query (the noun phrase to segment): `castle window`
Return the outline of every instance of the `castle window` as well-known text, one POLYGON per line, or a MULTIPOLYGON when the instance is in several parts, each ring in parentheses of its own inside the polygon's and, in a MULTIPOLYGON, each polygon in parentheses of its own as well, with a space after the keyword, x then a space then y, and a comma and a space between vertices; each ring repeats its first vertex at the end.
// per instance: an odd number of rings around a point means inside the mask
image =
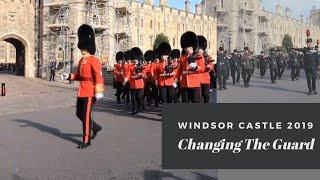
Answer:
POLYGON ((150 29, 154 28, 153 27, 153 22, 154 21, 150 20, 150 29))
POLYGON ((175 38, 173 38, 173 46, 175 46, 175 38))

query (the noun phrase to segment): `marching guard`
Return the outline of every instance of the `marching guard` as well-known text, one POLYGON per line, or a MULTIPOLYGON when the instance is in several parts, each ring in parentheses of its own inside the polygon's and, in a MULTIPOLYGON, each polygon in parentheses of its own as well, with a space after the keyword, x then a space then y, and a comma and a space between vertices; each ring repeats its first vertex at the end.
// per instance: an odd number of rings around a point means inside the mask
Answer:
POLYGON ((115 83, 116 93, 117 103, 120 104, 121 102, 121 96, 123 92, 123 85, 124 77, 123 66, 124 54, 123 52, 119 52, 116 54, 116 58, 117 64, 116 63, 114 67, 115 83))
POLYGON ((270 70, 270 73, 271 83, 274 84, 276 83, 277 71, 277 56, 275 52, 275 50, 276 49, 272 48, 270 49, 270 53, 268 57, 268 61, 270 70))
POLYGON ((244 53, 242 57, 242 75, 244 80, 244 84, 245 88, 247 88, 251 85, 249 85, 251 77, 253 73, 254 69, 254 59, 251 53, 249 48, 247 47, 244 48, 244 53))
POLYGON ((267 57, 264 51, 261 51, 261 53, 258 57, 259 61, 259 65, 260 73, 261 78, 264 78, 266 72, 268 60, 267 61, 267 57))
POLYGON ((160 58, 160 61, 155 71, 155 74, 156 84, 159 88, 160 96, 162 102, 165 103, 173 103, 174 99, 175 88, 177 87, 176 83, 175 82, 175 77, 176 73, 174 71, 173 62, 171 58, 170 57, 171 52, 171 48, 170 44, 166 43, 163 43, 159 45, 158 50, 160 58))
POLYGON ((209 56, 206 51, 207 45, 207 39, 203 36, 198 36, 199 46, 199 54, 201 57, 202 55, 205 60, 205 71, 200 74, 201 80, 201 92, 203 103, 209 103, 210 99, 210 76, 209 72, 214 70, 214 66, 209 56))
MULTIPOLYGON (((176 49, 173 49, 171 52, 171 57, 173 64, 174 72, 176 75, 179 68, 179 60, 181 55, 180 50, 176 49)), ((179 101, 181 94, 181 90, 180 81, 177 82, 177 87, 175 88, 174 99, 174 103, 180 103, 180 99, 179 101)))
MULTIPOLYGON (((132 65, 132 57, 131 50, 129 50, 125 52, 125 64, 123 66, 124 77, 125 77, 129 74, 130 68, 132 65)), ((124 87, 123 92, 122 99, 125 99, 126 104, 129 105, 130 101, 130 82, 128 81, 123 81, 123 89, 124 87)))
POLYGON ((230 60, 230 66, 232 79, 234 86, 236 83, 240 83, 241 66, 241 56, 236 49, 235 49, 230 60))
POLYGON ((217 77, 219 88, 220 90, 227 89, 226 84, 228 73, 228 69, 229 69, 228 65, 227 58, 224 52, 224 48, 223 47, 219 47, 219 50, 217 56, 217 77))
POLYGON ((200 83, 201 78, 200 73, 204 72, 205 68, 205 61, 203 56, 199 56, 197 51, 198 45, 198 40, 197 36, 194 32, 188 31, 181 36, 181 46, 186 52, 180 59, 180 66, 177 72, 176 82, 180 81, 181 85, 182 93, 182 103, 189 103, 191 100, 191 103, 200 103, 201 99, 201 81, 200 83))
POLYGON ((104 97, 103 93, 104 91, 104 81, 102 75, 101 65, 100 60, 94 57, 96 50, 95 39, 95 35, 94 31, 91 26, 84 24, 78 30, 78 39, 79 37, 78 47, 81 51, 82 57, 79 63, 77 72, 74 74, 70 74, 68 79, 80 81, 80 85, 78 93, 77 102, 76 109, 77 107, 77 117, 82 121, 83 125, 83 141, 78 148, 81 149, 86 148, 91 145, 91 139, 93 139, 101 129, 101 126, 94 122, 92 118, 92 108, 94 103, 104 97))

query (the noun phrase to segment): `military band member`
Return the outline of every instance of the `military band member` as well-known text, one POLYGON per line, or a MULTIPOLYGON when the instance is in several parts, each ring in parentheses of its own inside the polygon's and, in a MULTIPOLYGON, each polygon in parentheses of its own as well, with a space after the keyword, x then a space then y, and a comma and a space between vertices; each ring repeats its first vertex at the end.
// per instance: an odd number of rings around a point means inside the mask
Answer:
POLYGON ((250 80, 253 72, 254 66, 254 59, 248 47, 245 47, 244 50, 244 54, 243 54, 241 62, 242 62, 242 74, 244 81, 244 85, 247 89, 249 86, 250 80))
POLYGON ((171 48, 170 44, 166 43, 163 43, 159 45, 158 50, 160 57, 160 61, 155 71, 156 84, 159 88, 160 96, 162 103, 173 103, 174 99, 174 94, 176 86, 175 82, 175 78, 176 74, 174 71, 173 62, 171 58, 170 57, 171 52, 171 48))
POLYGON ((137 47, 135 47, 131 49, 131 52, 133 64, 129 67, 129 70, 125 77, 125 82, 129 82, 130 84, 130 88, 132 107, 132 113, 130 114, 135 115, 139 113, 139 112, 143 112, 143 104, 144 84, 144 78, 142 61, 142 57, 143 55, 141 49, 137 47))
MULTIPOLYGON (((179 68, 179 61, 181 54, 180 55, 180 50, 178 49, 173 49, 171 52, 171 58, 173 62, 174 72, 176 75, 177 73, 177 72, 179 68)), ((180 103, 180 99, 179 101, 181 94, 181 90, 180 81, 178 81, 177 86, 175 89, 174 98, 174 103, 180 103)))
POLYGON ((210 99, 210 76, 209 72, 213 70, 214 68, 214 66, 212 62, 210 62, 210 58, 206 51, 207 45, 207 39, 203 36, 198 36, 199 48, 199 56, 203 56, 205 60, 205 69, 201 74, 200 72, 201 84, 201 88, 202 102, 205 103, 209 103, 210 99))
POLYGON ((293 49, 304 53, 304 67, 307 79, 308 88, 309 90, 308 95, 312 95, 312 93, 317 94, 316 83, 316 74, 318 69, 320 69, 320 61, 318 53, 314 48, 313 46, 313 42, 311 38, 308 38, 307 41, 307 47, 303 48, 293 48, 293 49))
POLYGON ((104 89, 104 82, 102 76, 101 64, 99 60, 93 56, 96 51, 95 38, 95 34, 93 29, 88 25, 82 25, 78 30, 78 39, 79 37, 78 48, 81 50, 82 56, 81 60, 79 62, 77 73, 73 74, 70 74, 68 79, 80 81, 80 87, 78 92, 77 105, 77 117, 82 121, 83 125, 83 141, 78 148, 81 149, 86 148, 91 145, 91 139, 94 138, 101 129, 101 127, 93 121, 92 116, 92 108, 94 103, 104 97, 103 93, 104 89), (94 132, 91 136, 91 129, 94 132))
POLYGON ((119 52, 116 54, 116 58, 117 64, 114 65, 114 69, 115 83, 116 93, 117 103, 120 104, 121 102, 121 96, 123 92, 123 87, 124 75, 123 68, 124 54, 123 52, 119 52))
POLYGON ((298 69, 300 69, 299 56, 299 52, 298 52, 294 50, 292 50, 289 54, 290 61, 291 67, 291 77, 292 81, 298 80, 298 69))
POLYGON ((150 50, 149 50, 145 52, 144 56, 145 62, 146 60, 146 65, 144 65, 145 82, 144 97, 145 98, 147 98, 147 102, 149 106, 151 104, 152 96, 152 85, 154 82, 153 73, 151 72, 152 68, 151 69, 153 61, 154 63, 155 57, 154 51, 150 50))
MULTIPOLYGON (((125 52, 125 62, 123 66, 124 77, 125 77, 129 74, 130 68, 132 65, 132 57, 131 50, 129 50, 125 52)), ((129 105, 130 101, 130 82, 128 81, 124 81, 123 88, 124 88, 123 91, 122 99, 125 99, 126 104, 129 105)))
POLYGON ((223 47, 220 47, 217 56, 217 77, 219 88, 220 90, 225 89, 227 89, 226 84, 228 73, 229 65, 227 61, 228 61, 226 55, 223 53, 224 49, 223 47))
POLYGON ((286 58, 284 54, 282 53, 280 49, 278 49, 277 52, 277 71, 279 79, 282 79, 282 76, 285 70, 286 64, 286 60, 285 60, 286 58))
POLYGON ((277 73, 277 56, 275 52, 275 50, 276 49, 272 48, 270 49, 270 53, 268 57, 268 61, 270 70, 270 73, 271 83, 274 84, 276 83, 277 73))
POLYGON ((152 62, 150 69, 150 71, 152 75, 153 80, 152 83, 152 99, 154 100, 155 106, 155 107, 159 107, 160 101, 159 92, 159 88, 156 84, 155 71, 159 63, 159 54, 157 48, 155 51, 154 49, 155 58, 154 62, 152 62))
POLYGON ((233 54, 230 60, 230 66, 232 79, 234 86, 236 83, 240 83, 241 66, 241 56, 236 49, 235 49, 233 54))
POLYGON ((194 32, 188 31, 181 36, 181 46, 186 52, 180 59, 180 66, 177 72, 176 83, 180 80, 182 92, 182 103, 189 103, 191 100, 191 103, 200 103, 201 99, 201 90, 200 75, 205 69, 205 61, 203 56, 199 56, 197 51, 198 45, 198 40, 197 36, 194 32))
POLYGON ((261 52, 261 53, 258 57, 259 61, 259 65, 260 73, 261 78, 264 78, 266 71, 268 62, 266 54, 262 51, 261 52))

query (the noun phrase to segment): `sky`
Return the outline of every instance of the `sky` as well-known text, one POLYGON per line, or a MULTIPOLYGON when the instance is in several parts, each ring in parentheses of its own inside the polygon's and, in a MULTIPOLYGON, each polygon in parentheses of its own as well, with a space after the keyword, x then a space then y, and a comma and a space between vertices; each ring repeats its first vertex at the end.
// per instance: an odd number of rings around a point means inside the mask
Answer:
MULTIPOLYGON (((304 17, 308 17, 309 15, 309 13, 313 5, 314 5, 318 8, 320 8, 320 0, 262 0, 263 2, 263 4, 266 10, 273 12, 275 11, 275 8, 278 3, 284 7, 288 7, 291 8, 293 17, 298 18, 300 18, 301 13, 304 17)), ((184 9, 184 0, 168 0, 170 5, 171 6, 180 9, 184 9)), ((190 0, 192 4, 192 5, 194 8, 194 4, 201 2, 201 0, 190 0)), ((159 0, 157 0, 153 1, 157 4, 159 3, 159 0)))

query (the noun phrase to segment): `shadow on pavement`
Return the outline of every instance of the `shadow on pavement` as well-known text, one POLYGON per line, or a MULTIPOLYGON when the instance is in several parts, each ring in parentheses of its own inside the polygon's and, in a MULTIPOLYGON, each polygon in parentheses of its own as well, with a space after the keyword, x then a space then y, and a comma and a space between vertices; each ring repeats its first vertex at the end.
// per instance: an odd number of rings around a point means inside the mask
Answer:
MULTIPOLYGON (((164 178, 169 178, 175 180, 184 180, 184 178, 180 178, 176 176, 175 176, 171 173, 166 172, 158 170, 145 170, 143 173, 144 180, 162 180, 164 178)), ((216 180, 218 179, 207 175, 205 175, 197 172, 193 172, 191 173, 195 175, 195 179, 193 180, 216 180)))
POLYGON ((162 112, 161 111, 160 109, 156 109, 148 108, 148 106, 144 112, 145 113, 140 113, 136 115, 132 115, 130 114, 131 110, 130 106, 128 106, 124 104, 118 104, 113 100, 103 100, 94 105, 94 111, 99 112, 103 112, 112 114, 116 116, 130 117, 131 118, 147 120, 156 121, 162 121, 162 117, 158 115, 162 112), (159 116, 155 118, 150 116, 159 116))
POLYGON ((277 87, 264 85, 254 85, 251 87, 256 87, 261 88, 273 90, 282 91, 297 93, 306 94, 306 92, 302 91, 297 91, 284 88, 277 87))
POLYGON ((73 143, 78 145, 79 144, 82 142, 73 138, 74 137, 82 137, 82 135, 80 134, 70 134, 62 133, 59 129, 51 127, 35 122, 29 120, 15 119, 16 120, 11 120, 17 122, 23 124, 19 126, 22 128, 27 127, 32 127, 42 132, 53 135, 54 136, 58 137, 62 139, 73 143))

